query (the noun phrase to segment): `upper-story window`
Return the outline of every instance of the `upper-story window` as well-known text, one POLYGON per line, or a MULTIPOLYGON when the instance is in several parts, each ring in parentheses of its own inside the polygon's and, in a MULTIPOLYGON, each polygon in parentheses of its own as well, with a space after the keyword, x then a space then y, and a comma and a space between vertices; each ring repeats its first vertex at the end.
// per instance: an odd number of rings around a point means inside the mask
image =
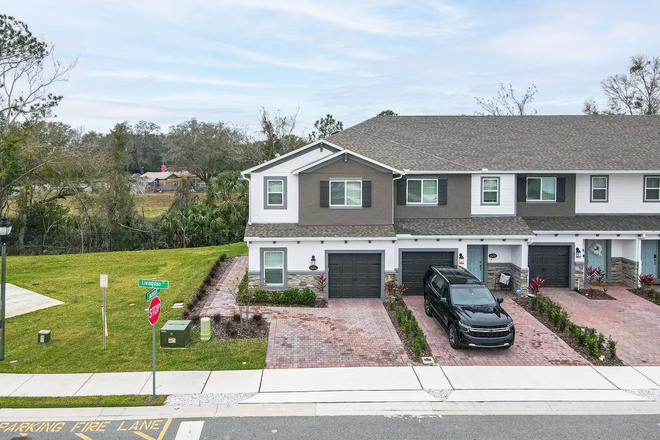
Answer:
POLYGON ((608 202, 608 176, 591 176, 591 202, 608 202))
POLYGON ((283 206, 283 180, 269 180, 268 183, 268 192, 267 196, 269 201, 267 202, 269 206, 283 206))
POLYGON ((493 177, 482 177, 482 204, 491 204, 495 205, 499 204, 499 178, 493 177))
POLYGON ((438 179, 407 179, 407 204, 429 204, 438 205, 438 179))
POLYGON ((547 201, 552 202, 556 201, 557 177, 527 177, 527 190, 526 201, 547 201))
POLYGON ((647 201, 656 201, 654 202, 660 201, 660 176, 645 176, 645 182, 644 193, 645 191, 644 200, 647 201))
POLYGON ((286 194, 287 190, 287 178, 284 176, 278 176, 274 177, 264 177, 264 209, 287 209, 287 198, 286 194))
POLYGON ((337 207, 362 207, 362 181, 356 180, 349 180, 341 181, 334 180, 330 182, 330 206, 337 207))

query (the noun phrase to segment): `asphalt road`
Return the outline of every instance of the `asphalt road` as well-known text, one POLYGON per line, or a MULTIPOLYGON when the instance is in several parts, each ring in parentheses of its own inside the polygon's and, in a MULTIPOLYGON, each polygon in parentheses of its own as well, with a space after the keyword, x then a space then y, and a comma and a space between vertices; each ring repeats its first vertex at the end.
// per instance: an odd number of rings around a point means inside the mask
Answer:
POLYGON ((570 416, 519 416, 462 416, 426 417, 396 416, 259 417, 198 419, 165 419, 129 421, 93 422, 35 422, 15 423, 0 422, 0 440, 8 440, 20 438, 57 440, 70 439, 97 440, 111 439, 152 440, 245 439, 290 439, 294 440, 377 439, 394 440, 417 439, 574 439, 586 440, 595 439, 660 439, 660 415, 570 416))

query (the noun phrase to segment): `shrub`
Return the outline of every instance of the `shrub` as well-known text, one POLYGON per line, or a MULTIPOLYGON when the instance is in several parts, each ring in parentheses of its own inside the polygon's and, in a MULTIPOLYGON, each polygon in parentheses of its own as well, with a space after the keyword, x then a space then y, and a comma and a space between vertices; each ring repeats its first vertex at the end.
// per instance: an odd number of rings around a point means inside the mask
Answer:
POLYGON ((262 319, 262 315, 258 314, 254 314, 252 317, 253 320, 257 322, 261 321, 262 319))
POLYGON ((616 356, 616 349, 617 341, 616 341, 612 339, 611 335, 609 335, 609 337, 607 341, 608 349, 610 358, 615 358, 616 356))
POLYGON ((217 324, 221 322, 221 316, 219 315, 214 315, 213 317, 213 321, 217 324))
POLYGON ((234 322, 239 322, 241 319, 241 315, 237 313, 235 314, 234 314, 232 318, 234 322))
POLYGON ((559 323, 559 327, 560 331, 564 331, 567 327, 570 321, 568 319, 568 314, 565 310, 561 310, 560 314, 559 323))
POLYGON ((414 353, 418 356, 420 356, 422 351, 421 344, 419 339, 415 339, 413 342, 412 347, 414 353))
POLYGON ((226 260, 227 258, 226 253, 225 255, 224 253, 219 256, 219 261, 222 262, 226 260))
POLYGON ((399 324, 402 324, 403 314, 403 309, 401 306, 397 306, 395 309, 395 313, 396 319, 399 324))
POLYGON ((589 352, 592 356, 597 357, 599 356, 599 350, 598 337, 592 334, 586 334, 585 338, 587 346, 589 350, 589 352))

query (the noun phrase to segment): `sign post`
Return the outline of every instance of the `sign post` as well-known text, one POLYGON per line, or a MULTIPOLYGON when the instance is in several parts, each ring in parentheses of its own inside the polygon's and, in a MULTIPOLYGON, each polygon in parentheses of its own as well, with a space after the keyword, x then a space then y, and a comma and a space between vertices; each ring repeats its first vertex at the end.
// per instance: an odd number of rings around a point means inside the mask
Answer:
POLYGON ((151 301, 148 311, 148 318, 149 322, 152 326, 152 366, 153 372, 152 373, 153 380, 153 399, 156 400, 156 361, 155 338, 155 325, 158 320, 160 314, 161 308, 161 302, 157 295, 151 301))
POLYGON ((103 334, 103 350, 106 350, 106 336, 107 332, 106 311, 106 289, 108 286, 108 274, 100 274, 100 287, 103 288, 103 304, 102 308, 103 334))

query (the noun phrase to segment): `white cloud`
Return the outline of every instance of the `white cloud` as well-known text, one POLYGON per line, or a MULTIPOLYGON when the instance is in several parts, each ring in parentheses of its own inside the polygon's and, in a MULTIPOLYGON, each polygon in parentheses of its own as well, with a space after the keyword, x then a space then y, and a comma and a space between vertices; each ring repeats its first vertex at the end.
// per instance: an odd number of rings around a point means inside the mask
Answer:
POLYGON ((161 73, 157 72, 130 70, 117 70, 113 71, 92 71, 87 73, 88 76, 95 77, 121 78, 126 79, 153 80, 162 82, 179 83, 185 83, 207 85, 213 85, 237 87, 254 87, 258 88, 271 86, 270 84, 250 83, 236 81, 216 79, 187 76, 181 76, 161 73))

